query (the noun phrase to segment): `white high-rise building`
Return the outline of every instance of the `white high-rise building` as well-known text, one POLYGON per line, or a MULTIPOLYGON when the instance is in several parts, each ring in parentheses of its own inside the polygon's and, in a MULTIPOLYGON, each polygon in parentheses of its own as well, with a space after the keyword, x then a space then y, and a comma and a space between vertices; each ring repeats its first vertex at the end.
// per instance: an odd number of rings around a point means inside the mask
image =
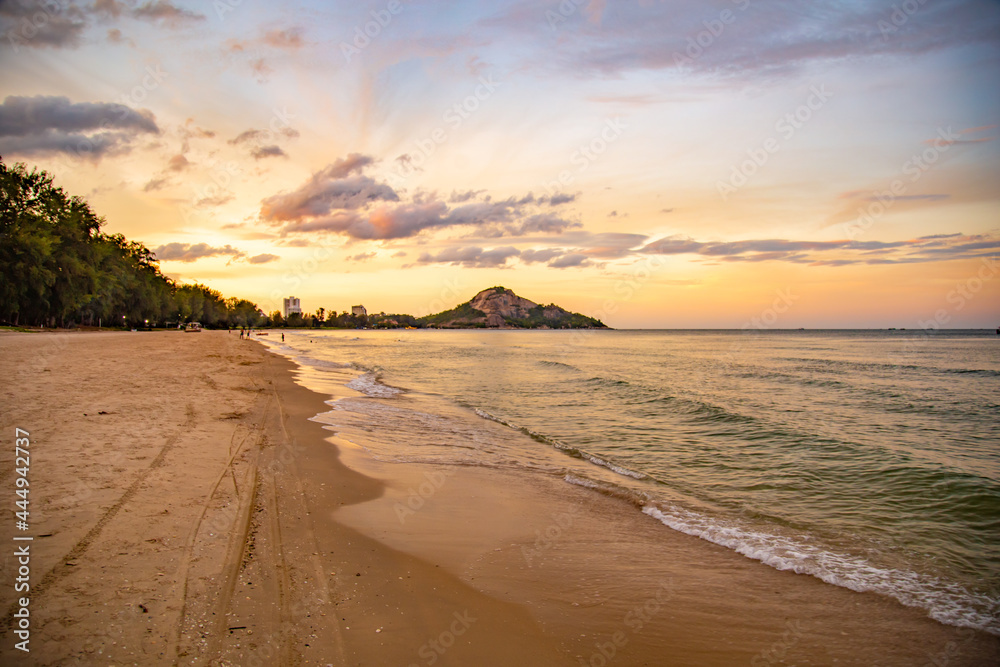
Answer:
POLYGON ((283 316, 286 320, 292 313, 297 313, 301 315, 302 312, 299 299, 293 296, 291 296, 283 299, 283 316))

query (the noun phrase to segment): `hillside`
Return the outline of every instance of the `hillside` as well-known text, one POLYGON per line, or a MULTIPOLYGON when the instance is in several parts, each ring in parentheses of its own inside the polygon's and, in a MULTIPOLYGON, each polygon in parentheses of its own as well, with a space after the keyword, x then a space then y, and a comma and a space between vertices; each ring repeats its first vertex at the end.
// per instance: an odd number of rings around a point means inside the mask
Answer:
POLYGON ((444 312, 422 318, 420 322, 424 326, 435 328, 493 328, 516 329, 552 329, 607 328, 600 320, 568 311, 554 304, 541 305, 517 295, 511 290, 498 286, 481 291, 470 300, 444 312))

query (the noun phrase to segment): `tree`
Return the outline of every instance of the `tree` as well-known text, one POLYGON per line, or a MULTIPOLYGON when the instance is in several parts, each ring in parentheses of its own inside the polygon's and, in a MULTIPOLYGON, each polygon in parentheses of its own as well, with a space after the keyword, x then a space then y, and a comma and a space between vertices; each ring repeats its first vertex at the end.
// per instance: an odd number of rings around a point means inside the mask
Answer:
POLYGON ((178 285, 161 274, 154 254, 140 242, 127 240, 120 234, 107 235, 100 230, 104 223, 81 197, 69 197, 45 171, 31 170, 19 163, 9 168, 0 158, 0 277, 0 321, 29 325, 68 326, 78 323, 112 322, 131 327, 145 322, 162 323, 167 318, 201 322, 207 326, 227 326, 232 319, 253 327, 263 320, 263 314, 254 303, 240 299, 224 300, 219 293, 203 285, 178 285))

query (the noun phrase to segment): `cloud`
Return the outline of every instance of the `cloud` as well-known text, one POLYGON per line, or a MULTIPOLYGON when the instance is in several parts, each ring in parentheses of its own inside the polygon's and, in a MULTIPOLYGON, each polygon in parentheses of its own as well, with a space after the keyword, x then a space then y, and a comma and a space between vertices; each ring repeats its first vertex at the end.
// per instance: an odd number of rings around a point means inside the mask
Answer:
POLYGON ((516 258, 523 264, 543 263, 552 268, 558 269, 593 266, 594 262, 590 256, 583 252, 567 250, 563 248, 535 248, 520 250, 513 246, 486 248, 478 246, 458 246, 444 249, 437 253, 423 252, 416 261, 421 264, 447 264, 478 268, 510 268, 509 260, 516 258))
POLYGON ((534 263, 538 262, 543 263, 548 262, 558 257, 565 251, 558 248, 545 248, 543 249, 530 249, 522 251, 520 256, 522 260, 528 263, 534 263))
POLYGON ((150 192, 160 190, 170 183, 166 177, 156 177, 146 183, 143 188, 143 192, 150 192))
MULTIPOLYGON (((289 222, 281 228, 280 233, 284 235, 297 233, 346 233, 353 236, 352 230, 366 223, 362 216, 353 211, 338 211, 329 215, 313 218, 289 222)), ((308 245, 308 242, 303 242, 303 246, 308 245)))
POLYGON ((258 144, 263 144, 275 141, 278 137, 291 138, 297 138, 301 134, 296 130, 289 127, 284 127, 275 132, 268 130, 248 129, 227 142, 232 145, 238 145, 251 142, 258 144))
POLYGON ((187 118, 181 129, 182 133, 185 138, 213 138, 217 134, 213 131, 204 129, 196 125, 193 118, 187 118))
POLYGON ((473 246, 450 248, 442 250, 436 255, 429 253, 422 253, 416 262, 421 263, 442 263, 473 268, 496 268, 506 266, 509 258, 519 256, 520 251, 511 246, 507 246, 489 249, 473 246))
POLYGON ((522 236, 532 234, 559 234, 569 229, 582 227, 582 223, 569 221, 554 215, 545 213, 530 216, 518 222, 504 226, 505 231, 514 236, 522 236))
POLYGON ((267 81, 269 75, 275 70, 262 58, 251 60, 250 65, 251 72, 254 74, 256 81, 263 83, 267 81))
POLYGON ((178 27, 182 25, 203 21, 206 17, 202 14, 178 6, 167 0, 152 0, 142 5, 137 7, 130 12, 133 18, 163 23, 172 27, 178 27))
POLYGON ((638 252, 646 254, 677 255, 691 254, 732 262, 784 261, 804 264, 838 266, 854 264, 893 264, 956 260, 995 256, 1000 250, 1000 236, 989 234, 972 235, 956 234, 939 234, 901 241, 888 242, 843 240, 823 241, 798 241, 782 239, 767 239, 730 242, 701 242, 689 238, 676 236, 661 238, 641 248, 638 252))
POLYGON ((212 247, 205 243, 189 244, 174 242, 157 247, 151 251, 161 261, 169 261, 192 262, 205 257, 222 256, 230 256, 234 258, 242 258, 246 256, 244 252, 227 244, 221 247, 212 247))
MULTIPOLYGON (((79 6, 70 0, 0 0, 0 32, 4 37, 2 44, 17 49, 22 47, 39 48, 75 48, 81 45, 83 32, 95 21, 103 22, 119 20, 125 17, 157 23, 176 29, 206 19, 203 14, 180 7, 167 0, 151 0, 140 5, 112 0, 97 0, 91 5, 79 6)), ((117 28, 110 28, 107 32, 107 38, 110 43, 135 45, 117 28)))
POLYGON ((221 206, 235 199, 235 196, 228 192, 223 192, 217 195, 205 197, 196 201, 195 206, 199 208, 212 208, 221 206))
POLYGON ((280 239, 275 242, 278 244, 287 247, 310 247, 313 243, 307 239, 301 238, 294 238, 292 239, 280 239))
POLYGON ((563 248, 544 248, 540 249, 529 249, 522 251, 519 257, 523 263, 546 263, 548 267, 558 269, 591 266, 595 263, 587 253, 576 251, 568 251, 563 248))
POLYGON ((398 201, 398 196, 390 186, 379 183, 359 172, 373 162, 373 158, 354 153, 338 160, 316 173, 300 188, 292 192, 272 196, 262 201, 261 216, 264 220, 273 222, 290 221, 302 222, 304 218, 326 216, 338 209, 343 210, 356 209, 376 201, 398 201))
POLYGON ((295 50, 302 47, 304 43, 302 37, 302 29, 298 27, 293 27, 288 29, 282 30, 275 29, 266 32, 261 39, 263 43, 274 48, 295 50))
POLYGON ((119 18, 129 8, 117 0, 94 0, 93 10, 95 14, 112 18, 119 18))
MULTIPOLYGON (((894 197, 894 200, 901 201, 940 201, 950 198, 951 194, 917 194, 913 195, 898 195, 894 197)), ((866 198, 867 201, 881 201, 878 197, 873 195, 866 198)))
POLYGON ((468 190, 464 192, 451 191, 452 192, 448 199, 449 203, 462 203, 467 202, 478 197, 486 192, 485 190, 468 190))
POLYGON ((587 255, 580 253, 569 253, 550 261, 548 265, 551 268, 565 268, 587 266, 591 265, 591 261, 587 255))
POLYGON ((257 160, 270 157, 287 157, 286 153, 276 142, 283 139, 292 139, 301 136, 298 131, 290 127, 284 127, 276 131, 260 130, 252 128, 245 131, 227 142, 231 145, 239 146, 246 145, 250 147, 250 156, 257 160))
POLYGON ((354 228, 352 236, 356 238, 375 239, 394 239, 410 237, 428 229, 445 227, 451 224, 446 217, 447 207, 442 201, 433 201, 429 202, 403 204, 393 207, 381 206, 373 210, 366 221, 354 228))
POLYGON ((588 22, 583 10, 564 15, 554 5, 549 13, 536 10, 534 22, 526 15, 526 3, 520 3, 482 22, 477 32, 517 30, 527 44, 519 51, 530 61, 523 66, 568 69, 576 75, 610 77, 637 70, 678 70, 707 75, 769 77, 803 71, 814 63, 866 61, 881 57, 907 58, 945 49, 995 43, 1000 16, 997 3, 984 0, 944 0, 914 3, 915 11, 904 13, 894 0, 846 3, 835 0, 754 0, 750 2, 713 3, 645 2, 616 3, 613 12, 605 12, 599 24, 588 22), (555 32, 558 36, 560 58, 546 57, 555 32), (727 22, 720 21, 722 10, 728 10, 727 22))
POLYGON ((268 61, 274 50, 288 52, 296 51, 305 45, 302 35, 302 27, 292 27, 285 29, 274 29, 263 32, 259 37, 245 40, 235 39, 227 41, 226 54, 234 57, 234 62, 247 63, 257 82, 267 82, 269 76, 274 70, 268 61))
MULTIPOLYGON (((281 227, 281 235, 312 232, 343 234, 355 239, 382 240, 408 238, 430 230, 463 227, 473 228, 476 235, 483 238, 520 237, 531 235, 556 235, 581 227, 581 223, 552 213, 546 207, 559 205, 575 200, 575 194, 537 197, 532 194, 495 201, 482 190, 461 192, 453 191, 446 202, 433 193, 419 192, 404 202, 393 188, 366 175, 364 170, 375 162, 373 157, 355 153, 340 159, 314 174, 296 190, 267 197, 261 203, 260 216, 263 222, 281 227)), ((229 143, 240 143, 253 139, 253 131, 246 131, 229 143)))
POLYGON ((575 201, 577 197, 577 194, 562 193, 558 193, 550 197, 544 198, 540 201, 547 201, 550 205, 555 206, 575 201))
POLYGON ((178 154, 171 158, 168 163, 167 169, 171 171, 182 171, 191 165, 190 163, 183 154, 178 154))
POLYGON ((76 5, 65 3, 49 3, 19 0, 2 0, 0 4, 0 33, 3 37, 2 43, 15 49, 23 47, 38 48, 77 48, 81 42, 81 36, 86 27, 85 13, 76 5))
MULTIPOLYGON (((993 141, 997 137, 981 137, 966 139, 959 139, 945 138, 941 136, 926 140, 922 143, 942 148, 954 145, 971 145, 985 143, 993 141)), ((989 125, 959 130, 956 134, 960 136, 982 132, 988 130, 995 129, 998 125, 989 125)))
POLYGON ((130 144, 141 134, 159 134, 160 130, 152 113, 146 110, 135 110, 117 103, 72 103, 67 97, 45 96, 24 97, 8 95, 0 107, 0 152, 27 155, 62 153, 97 159, 107 154, 125 152, 131 148, 130 144))
POLYGON ((134 47, 135 43, 129 38, 124 36, 121 30, 116 28, 107 30, 107 41, 113 44, 123 44, 134 47))
POLYGON ((268 263, 279 260, 280 256, 273 254, 264 253, 249 257, 247 260, 249 264, 263 264, 268 263))
POLYGON ((634 255, 638 248, 648 241, 648 237, 640 234, 617 232, 594 233, 585 231, 568 231, 548 240, 553 243, 565 245, 594 258, 609 259, 618 259, 629 256, 634 255))
POLYGON ((422 167, 413 164, 413 160, 411 154, 405 153, 398 156, 393 160, 397 163, 408 173, 423 171, 422 167))
POLYGON ((268 146, 263 146, 255 149, 251 152, 251 156, 258 160, 263 158, 272 157, 288 157, 283 149, 276 145, 270 145, 268 146))
POLYGON ((107 126, 141 132, 160 133, 151 112, 145 110, 137 111, 118 103, 71 103, 67 97, 39 96, 31 97, 7 96, 0 108, 0 136, 36 134, 52 130, 67 132, 94 130, 107 126))
POLYGON ((261 217, 269 221, 299 221, 304 218, 328 215, 335 210, 357 209, 376 201, 398 201, 398 196, 390 186, 379 183, 364 175, 347 176, 354 169, 348 169, 343 165, 336 163, 313 175, 307 183, 293 192, 276 195, 262 201, 261 217))
POLYGON ((377 256, 377 252, 370 252, 366 253, 360 253, 356 255, 346 257, 347 261, 351 261, 364 262, 373 259, 377 256))

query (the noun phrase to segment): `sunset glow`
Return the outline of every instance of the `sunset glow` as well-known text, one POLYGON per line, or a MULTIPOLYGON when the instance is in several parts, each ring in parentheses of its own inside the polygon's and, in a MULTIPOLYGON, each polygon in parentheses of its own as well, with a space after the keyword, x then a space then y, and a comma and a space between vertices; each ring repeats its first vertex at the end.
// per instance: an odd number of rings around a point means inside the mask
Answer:
POLYGON ((1000 144, 1000 5, 984 1, 824 2, 747 0, 688 2, 578 0, 494 3, 157 1, 11 2, 0 4, 3 58, 0 156, 52 172, 58 185, 89 200, 109 231, 140 241, 156 253, 164 274, 254 301, 266 312, 280 309, 283 296, 301 297, 304 310, 344 311, 362 302, 369 310, 424 315, 466 301, 483 288, 503 284, 525 297, 600 318, 616 328, 741 328, 781 302, 767 328, 996 327, 1000 322, 1000 144))

